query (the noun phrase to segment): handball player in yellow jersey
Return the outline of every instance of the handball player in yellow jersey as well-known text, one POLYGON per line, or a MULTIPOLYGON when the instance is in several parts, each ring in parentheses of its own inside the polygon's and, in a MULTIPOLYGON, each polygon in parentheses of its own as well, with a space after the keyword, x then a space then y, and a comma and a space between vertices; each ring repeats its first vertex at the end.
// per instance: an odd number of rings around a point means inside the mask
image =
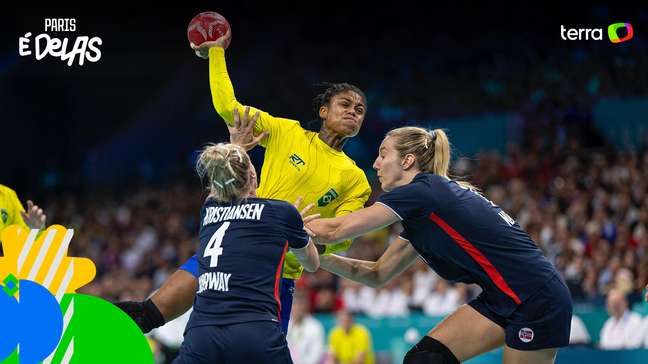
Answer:
MULTIPOLYGON (((43 211, 39 206, 33 204, 32 201, 27 201, 27 212, 23 207, 14 190, 4 185, 0 184, 0 233, 8 226, 15 224, 27 229, 40 229, 44 228, 46 220, 46 216, 43 211)), ((0 244, 0 256, 4 254, 0 244)), ((1 281, 5 277, 0 277, 1 281)))
MULTIPOLYGON (((275 116, 251 107, 247 108, 238 102, 226 68, 225 53, 221 40, 203 43, 200 47, 192 46, 200 57, 209 59, 209 78, 212 98, 215 109, 233 131, 241 133, 241 125, 253 126, 255 137, 248 135, 247 143, 237 142, 249 148, 259 142, 266 149, 257 196, 293 202, 300 196, 304 201, 316 203, 313 212, 325 217, 341 216, 363 208, 372 190, 364 173, 342 150, 346 141, 358 133, 364 120, 367 108, 366 97, 360 89, 347 83, 329 84, 327 90, 314 98, 314 109, 323 123, 318 133, 304 129, 298 121, 275 116), (249 109, 254 115, 250 120, 249 109)), ((132 317, 145 333, 188 311, 192 304, 197 285, 197 261, 195 256, 177 270, 151 298, 143 302, 121 302, 116 304, 132 317)), ((280 296, 280 318, 283 331, 287 331, 295 280, 300 277, 303 269, 292 254, 288 254, 284 264, 280 296)), ((319 250, 325 254, 346 249, 352 244, 350 240, 319 250)))

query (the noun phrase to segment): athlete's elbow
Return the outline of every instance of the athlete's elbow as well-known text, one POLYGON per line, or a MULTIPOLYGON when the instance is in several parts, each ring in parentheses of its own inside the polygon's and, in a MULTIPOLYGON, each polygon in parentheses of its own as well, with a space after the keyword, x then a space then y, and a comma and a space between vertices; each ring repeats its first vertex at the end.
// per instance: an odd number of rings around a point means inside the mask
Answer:
POLYGON ((225 121, 229 121, 233 118, 233 114, 234 106, 230 105, 227 103, 220 100, 216 97, 214 97, 213 101, 213 105, 215 110, 225 121))

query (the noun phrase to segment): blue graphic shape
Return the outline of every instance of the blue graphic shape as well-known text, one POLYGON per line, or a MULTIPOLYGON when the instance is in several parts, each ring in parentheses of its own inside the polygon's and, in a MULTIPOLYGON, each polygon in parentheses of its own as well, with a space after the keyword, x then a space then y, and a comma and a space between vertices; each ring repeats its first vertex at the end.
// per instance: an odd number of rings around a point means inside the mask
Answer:
POLYGON ((46 358, 57 346, 61 336, 63 327, 63 318, 59 304, 54 296, 44 287, 37 283, 27 280, 20 280, 19 285, 20 302, 14 297, 4 294, 0 294, 0 362, 6 358, 19 346, 19 360, 21 364, 37 364, 46 358))

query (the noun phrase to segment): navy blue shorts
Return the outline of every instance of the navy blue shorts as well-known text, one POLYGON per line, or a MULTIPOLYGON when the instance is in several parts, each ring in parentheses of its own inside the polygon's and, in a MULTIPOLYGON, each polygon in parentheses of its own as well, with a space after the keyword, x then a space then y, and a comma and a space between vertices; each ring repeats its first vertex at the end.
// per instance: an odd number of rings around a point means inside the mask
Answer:
POLYGON ((468 304, 487 318, 505 329, 505 345, 518 350, 536 350, 563 347, 569 345, 569 340, 572 312, 572 302, 570 292, 560 276, 556 275, 539 290, 523 302, 507 317, 499 315, 488 308, 487 303, 488 297, 482 293, 468 304))
POLYGON ((244 323, 220 326, 202 326, 190 328, 185 332, 184 341, 180 349, 178 357, 174 360, 173 364, 205 363, 236 364, 246 363, 273 364, 293 364, 284 334, 277 322, 267 321, 255 321, 244 323))

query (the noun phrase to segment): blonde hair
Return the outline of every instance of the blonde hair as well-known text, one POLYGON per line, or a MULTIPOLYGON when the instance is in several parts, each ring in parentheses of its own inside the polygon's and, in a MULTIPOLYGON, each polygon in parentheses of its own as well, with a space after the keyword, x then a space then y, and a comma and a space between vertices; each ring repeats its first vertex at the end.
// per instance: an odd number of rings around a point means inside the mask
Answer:
POLYGON ((212 197, 221 202, 239 201, 245 198, 248 192, 250 173, 249 171, 251 163, 250 159, 244 149, 237 145, 233 144, 220 143, 207 145, 201 152, 196 163, 196 170, 201 179, 206 180, 208 189, 212 197))
POLYGON ((459 180, 455 177, 449 175, 449 168, 451 156, 451 146, 446 133, 441 129, 437 129, 431 130, 419 127, 410 127, 412 126, 393 129, 386 134, 386 137, 392 137, 396 138, 395 148, 399 153, 400 157, 404 158, 407 154, 411 154, 415 156, 417 165, 422 172, 431 173, 448 178, 453 179, 462 187, 474 190, 479 191, 476 187, 466 181, 459 180))

